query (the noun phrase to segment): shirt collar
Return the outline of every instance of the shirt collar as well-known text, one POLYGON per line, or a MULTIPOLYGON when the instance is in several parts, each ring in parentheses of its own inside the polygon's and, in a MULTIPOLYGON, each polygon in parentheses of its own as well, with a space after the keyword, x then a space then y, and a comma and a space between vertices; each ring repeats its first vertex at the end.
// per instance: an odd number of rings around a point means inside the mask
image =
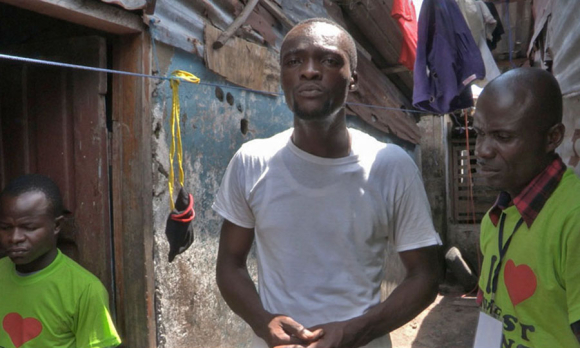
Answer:
POLYGON ((495 203, 489 213, 490 219, 496 227, 503 210, 511 205, 515 205, 529 229, 539 213, 553 192, 554 192, 567 168, 558 154, 557 157, 539 174, 527 185, 521 193, 512 200, 508 192, 503 191, 499 194, 495 203))

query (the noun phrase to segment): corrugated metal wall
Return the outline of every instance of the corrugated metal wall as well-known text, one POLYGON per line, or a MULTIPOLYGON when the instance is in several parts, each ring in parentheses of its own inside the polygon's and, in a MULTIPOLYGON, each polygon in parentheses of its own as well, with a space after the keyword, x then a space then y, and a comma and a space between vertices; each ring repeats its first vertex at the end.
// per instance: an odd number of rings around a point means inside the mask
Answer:
MULTIPOLYGON (((154 13, 150 15, 144 14, 144 20, 149 26, 152 37, 158 41, 204 57, 205 49, 204 37, 205 25, 210 24, 222 30, 226 29, 243 7, 242 3, 237 0, 189 1, 171 0, 157 0, 154 13)), ((411 86, 392 83, 401 80, 396 74, 387 76, 382 74, 377 62, 384 60, 384 56, 369 56, 367 52, 359 55, 359 77, 360 85, 358 91, 351 94, 349 101, 357 103, 385 106, 393 109, 374 109, 355 107, 350 107, 349 112, 356 114, 372 126, 386 133, 392 134, 413 144, 419 144, 420 133, 413 116, 396 109, 410 107, 409 97, 411 86)), ((248 20, 235 34, 251 42, 263 45, 277 54, 282 40, 287 30, 280 22, 259 3, 248 20)), ((279 0, 273 2, 289 21, 295 23, 307 18, 318 17, 333 17, 342 22, 343 10, 348 17, 349 6, 340 7, 329 0, 279 0)), ((383 1, 381 7, 359 2, 355 8, 363 9, 370 8, 355 18, 354 28, 369 22, 368 16, 371 8, 390 23, 391 1, 383 1)), ((378 45, 389 44, 391 39, 395 45, 400 45, 401 33, 395 24, 384 28, 380 26, 369 32, 375 35, 379 32, 383 32, 382 39, 378 45)), ((398 51, 394 50, 389 60, 398 60, 398 51)), ((367 44, 374 45, 375 41, 370 40, 367 44)))

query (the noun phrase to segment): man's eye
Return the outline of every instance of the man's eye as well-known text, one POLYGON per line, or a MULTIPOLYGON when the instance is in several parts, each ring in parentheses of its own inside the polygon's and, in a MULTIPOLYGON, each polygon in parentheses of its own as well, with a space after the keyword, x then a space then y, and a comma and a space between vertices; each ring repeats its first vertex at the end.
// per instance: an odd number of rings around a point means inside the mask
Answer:
POLYGON ((329 57, 328 57, 324 59, 323 58, 323 63, 330 66, 336 66, 340 65, 340 61, 337 59, 329 57))
POLYGON ((500 141, 507 141, 511 139, 512 138, 511 135, 503 133, 496 133, 495 136, 496 139, 500 141))
POLYGON ((0 231, 6 231, 12 228, 10 227, 12 226, 7 225, 0 225, 0 231))
POLYGON ((299 64, 301 62, 297 59, 290 59, 286 61, 285 65, 288 66, 295 66, 299 64))

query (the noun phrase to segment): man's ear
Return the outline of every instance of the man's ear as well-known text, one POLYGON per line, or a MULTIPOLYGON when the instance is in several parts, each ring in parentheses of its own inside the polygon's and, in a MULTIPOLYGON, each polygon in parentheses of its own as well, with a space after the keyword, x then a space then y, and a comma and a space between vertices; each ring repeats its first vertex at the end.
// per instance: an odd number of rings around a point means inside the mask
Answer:
POLYGON ((351 77, 349 85, 349 92, 356 91, 358 88, 358 73, 355 71, 353 71, 351 77))
POLYGON ((55 226, 54 229, 54 234, 55 236, 59 234, 61 230, 63 219, 64 221, 64 217, 65 216, 61 215, 54 219, 55 226))
POLYGON ((550 128, 548 132, 548 139, 546 151, 548 153, 553 152, 562 142, 564 137, 565 131, 565 127, 562 123, 558 123, 550 128))

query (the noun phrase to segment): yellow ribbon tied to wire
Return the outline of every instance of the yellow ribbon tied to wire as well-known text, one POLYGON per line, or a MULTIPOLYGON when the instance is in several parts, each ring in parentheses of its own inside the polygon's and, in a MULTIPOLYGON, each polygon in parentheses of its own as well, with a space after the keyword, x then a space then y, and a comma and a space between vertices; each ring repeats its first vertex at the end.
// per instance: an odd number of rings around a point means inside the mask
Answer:
POLYGON ((201 80, 191 73, 181 70, 172 71, 170 82, 170 86, 172 90, 172 111, 170 121, 172 139, 170 149, 170 166, 168 183, 170 204, 171 210, 175 210, 175 205, 173 199, 174 172, 173 167, 173 161, 176 149, 176 142, 177 144, 177 157, 179 169, 179 182, 182 188, 184 184, 183 157, 182 142, 181 138, 180 115, 179 88, 180 83, 182 80, 188 82, 198 84, 201 80))

